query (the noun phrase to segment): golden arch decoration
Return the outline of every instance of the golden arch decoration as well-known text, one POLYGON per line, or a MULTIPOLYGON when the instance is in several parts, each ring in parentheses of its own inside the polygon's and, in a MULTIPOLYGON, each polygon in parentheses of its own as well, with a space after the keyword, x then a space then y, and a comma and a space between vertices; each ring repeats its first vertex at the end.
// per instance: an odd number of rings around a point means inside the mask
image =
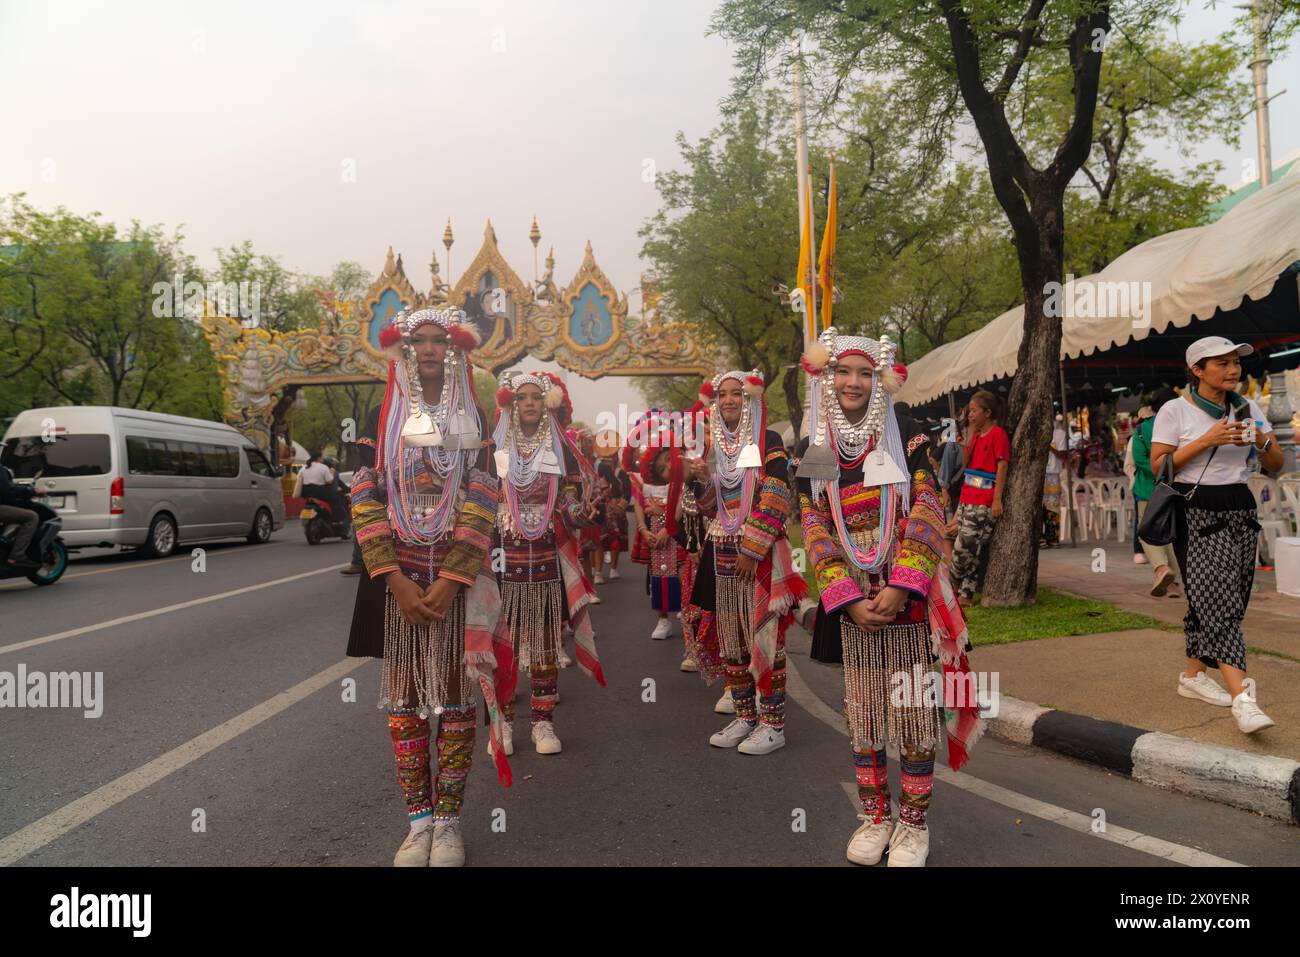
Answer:
MULTIPOLYGON (((317 326, 282 332, 247 326, 236 318, 206 313, 202 320, 204 334, 216 357, 224 392, 225 418, 264 448, 270 448, 277 415, 283 412, 285 396, 297 385, 385 381, 389 362, 378 346, 378 332, 398 310, 452 304, 471 313, 485 334, 484 345, 474 353, 475 365, 497 375, 528 354, 591 379, 612 375, 711 375, 714 370, 694 327, 662 317, 658 290, 652 278, 641 277, 641 315, 630 314, 627 293, 619 293, 598 265, 589 241, 574 277, 561 290, 554 281, 554 252, 546 259, 547 271, 534 283, 526 283, 502 256, 490 220, 478 252, 453 286, 442 281, 436 254, 430 263, 431 285, 427 293, 417 290, 406 275, 401 256, 389 248, 384 266, 363 296, 352 302, 336 302, 331 295, 320 295, 323 316, 317 326)), ((530 237, 535 247, 540 235, 535 229, 530 237)), ((444 239, 450 253, 450 224, 444 239)))

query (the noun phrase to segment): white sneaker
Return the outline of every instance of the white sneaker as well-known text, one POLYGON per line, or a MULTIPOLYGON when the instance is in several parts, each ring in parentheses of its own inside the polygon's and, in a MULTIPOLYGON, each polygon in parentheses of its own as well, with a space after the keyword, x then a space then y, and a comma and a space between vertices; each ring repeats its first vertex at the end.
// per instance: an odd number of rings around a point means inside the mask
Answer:
POLYGON ((867 820, 862 814, 858 816, 865 821, 853 834, 847 846, 846 857, 852 863, 868 866, 878 864, 894 832, 895 826, 893 818, 883 818, 878 822, 867 820))
POLYGON ((598 585, 604 584, 604 578, 598 570, 593 577, 593 584, 598 585))
POLYGON ((1231 696, 1204 672, 1199 672, 1195 678, 1190 679, 1180 672, 1179 677, 1178 695, 1185 697, 1205 701, 1217 706, 1231 706, 1233 702, 1231 696))
POLYGON ((736 714, 735 706, 729 689, 726 689, 715 705, 714 709, 715 713, 724 714, 736 714))
POLYGON ((465 862, 465 853, 459 818, 450 818, 437 821, 432 829, 432 840, 427 864, 431 867, 462 867, 465 862))
POLYGON ((617 568, 611 567, 608 573, 607 578, 610 580, 617 580, 622 577, 620 573, 617 568))
POLYGON ((430 848, 434 829, 431 825, 415 829, 411 829, 396 854, 393 862, 395 867, 428 867, 430 860, 430 848))
POLYGON ((573 663, 572 660, 562 648, 557 656, 557 666, 562 669, 570 667, 573 663))
POLYGON ((1134 563, 1139 565, 1148 563, 1148 560, 1144 554, 1139 552, 1140 553, 1135 553, 1133 559, 1134 563))
POLYGON ((652 640, 663 640, 669 638, 672 632, 672 627, 668 618, 660 618, 650 636, 652 640))
POLYGON ((899 822, 889 842, 888 849, 888 866, 913 867, 924 867, 928 857, 929 843, 929 830, 921 830, 899 822))
POLYGON ((1250 734, 1274 726, 1275 722, 1262 712, 1256 703, 1255 692, 1255 682, 1253 678, 1246 678, 1243 682, 1243 691, 1232 700, 1232 713, 1237 722, 1239 728, 1243 733, 1250 734))
POLYGON ((760 723, 738 747, 739 753, 754 755, 764 755, 783 747, 785 743, 784 732, 767 726, 760 723))
POLYGON ((532 725, 532 739, 538 754, 553 754, 560 753, 562 749, 561 743, 554 731, 553 722, 543 721, 532 725))
POLYGON ((594 605, 603 603, 601 598, 597 595, 593 594, 590 599, 590 603, 594 605))
POLYGON ((603 563, 607 564, 612 563, 613 560, 611 551, 605 551, 603 557, 603 563))
MULTIPOLYGON (((504 751, 507 757, 514 754, 512 724, 509 722, 503 722, 502 736, 504 751)), ((489 737, 487 748, 489 756, 495 754, 490 735, 489 737)))
POLYGON ((710 737, 709 742, 713 746, 721 748, 735 748, 754 731, 755 725, 737 717, 721 731, 714 734, 710 737))
POLYGON ((699 666, 697 661, 691 656, 687 656, 681 661, 680 668, 681 672, 696 673, 699 671, 699 666))

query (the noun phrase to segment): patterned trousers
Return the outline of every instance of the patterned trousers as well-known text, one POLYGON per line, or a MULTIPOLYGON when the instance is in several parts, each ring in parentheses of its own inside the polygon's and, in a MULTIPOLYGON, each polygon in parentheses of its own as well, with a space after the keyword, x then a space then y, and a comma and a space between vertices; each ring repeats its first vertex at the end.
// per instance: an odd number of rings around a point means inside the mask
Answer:
POLYGON ((757 721, 776 731, 782 731, 784 727, 786 670, 784 649, 778 649, 774 659, 771 680, 772 695, 757 695, 756 682, 750 670, 750 658, 747 654, 738 660, 728 660, 724 662, 726 687, 730 691, 737 718, 752 724, 757 721))
MULTIPOLYGON (((899 802, 899 822, 920 829, 925 830, 934 772, 935 748, 920 749, 913 742, 903 741, 900 751, 902 795, 899 802)), ((892 818, 886 752, 884 748, 877 750, 863 750, 854 747, 855 772, 863 813, 868 820, 878 822, 892 818)))
MULTIPOLYGON (((530 692, 531 719, 533 724, 545 721, 552 721, 557 691, 558 667, 554 664, 549 665, 534 665, 530 673, 530 692)), ((514 722, 516 711, 514 696, 502 702, 503 716, 507 722, 514 722)))
POLYGON ((1259 527, 1254 509, 1207 509, 1189 505, 1185 510, 1185 532, 1174 545, 1183 575, 1188 607, 1184 620, 1187 657, 1199 659, 1212 668, 1224 663, 1245 671, 1245 641, 1241 626, 1252 591, 1259 527))
POLYGON ((973 505, 968 503, 960 503, 956 515, 958 526, 952 564, 952 577, 959 593, 965 599, 971 598, 977 589, 977 568, 980 549, 990 540, 995 524, 990 506, 973 505))
POLYGON ((437 765, 436 774, 430 779, 430 720, 419 716, 418 708, 394 708, 389 711, 388 719, 397 767, 397 781, 403 793, 410 821, 414 823, 431 816, 437 818, 454 818, 460 815, 467 778, 472 764, 477 706, 472 703, 445 706, 439 719, 435 746, 437 765))

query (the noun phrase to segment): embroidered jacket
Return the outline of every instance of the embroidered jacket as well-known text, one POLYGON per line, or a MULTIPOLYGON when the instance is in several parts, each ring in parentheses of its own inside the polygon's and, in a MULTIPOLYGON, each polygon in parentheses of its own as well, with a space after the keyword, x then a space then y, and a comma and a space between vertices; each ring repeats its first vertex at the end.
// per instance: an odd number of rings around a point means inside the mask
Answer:
MULTIPOLYGON (((907 589, 913 598, 899 615, 907 621, 918 611, 924 613, 924 602, 943 552, 944 519, 935 481, 926 453, 928 437, 908 419, 899 419, 907 459, 906 467, 911 479, 911 507, 907 516, 898 516, 895 538, 880 581, 873 584, 873 592, 886 585, 907 589)), ((815 572, 823 609, 830 612, 866 597, 850 572, 850 563, 840 544, 826 492, 815 503, 811 496, 811 481, 798 478, 804 545, 815 572)), ((862 469, 841 468, 839 484, 844 523, 850 534, 878 532, 880 522, 881 488, 861 485, 862 469)), ((810 441, 805 437, 798 446, 797 457, 802 457, 810 441)))
MULTIPOLYGON (((780 434, 767 429, 764 440, 765 450, 762 481, 757 488, 743 527, 739 551, 757 562, 761 562, 771 550, 774 543, 785 534, 785 526, 790 517, 792 506, 792 496, 789 480, 788 458, 780 434)), ((691 486, 701 514, 711 518, 718 514, 717 492, 713 481, 703 483, 693 482, 691 486)), ((734 509, 741 491, 739 486, 733 490, 723 490, 727 505, 734 509)))
MULTIPOLYGON (((380 462, 376 468, 363 468, 357 472, 351 492, 354 533, 370 578, 379 578, 393 571, 401 571, 418 580, 429 578, 428 557, 431 550, 444 552, 435 576, 470 586, 487 557, 497 510, 498 482, 485 431, 483 445, 461 486, 455 493, 456 523, 446 541, 429 547, 399 540, 389 520, 387 497, 380 462)), ((442 492, 443 479, 424 464, 424 450, 412 450, 402 453, 420 455, 414 478, 422 492, 436 496, 442 492)))

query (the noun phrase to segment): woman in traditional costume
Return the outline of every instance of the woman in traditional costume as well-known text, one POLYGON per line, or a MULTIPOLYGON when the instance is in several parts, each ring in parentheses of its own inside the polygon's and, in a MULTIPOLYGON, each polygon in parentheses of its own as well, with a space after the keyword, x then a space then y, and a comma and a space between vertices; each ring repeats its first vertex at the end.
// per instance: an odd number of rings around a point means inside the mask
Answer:
MULTIPOLYGON (((379 338, 392 357, 379 424, 374 467, 358 470, 352 490, 352 517, 368 576, 387 585, 382 615, 361 622, 363 634, 353 633, 349 654, 383 657, 380 707, 385 707, 410 828, 393 862, 399 866, 461 866, 466 858, 459 820, 475 740, 477 685, 487 706, 491 737, 499 742, 503 724, 496 704, 514 670, 510 647, 500 627, 501 595, 488 558, 498 483, 487 454, 484 417, 476 405, 467 355, 481 338, 460 310, 401 312, 379 338), (436 771, 430 775, 430 714, 437 716, 436 771)), ((509 787, 511 773, 502 751, 495 760, 500 781, 509 787)))
POLYGON ((795 571, 785 529, 792 507, 787 454, 779 434, 767 428, 762 373, 737 370, 721 373, 701 388, 701 401, 708 404, 709 433, 705 454, 692 464, 693 492, 706 526, 698 570, 683 621, 693 638, 692 655, 708 685, 723 675, 736 718, 709 739, 711 745, 755 755, 770 753, 784 745, 785 687, 784 637, 793 615, 791 610, 808 591, 802 576, 795 571))
POLYGON ((830 326, 803 358, 811 398, 809 436, 799 444, 797 479, 805 544, 821 594, 816 637, 842 643, 846 707, 863 822, 849 841, 846 857, 855 864, 874 865, 888 849, 890 866, 924 866, 930 848, 926 817, 931 795, 936 748, 942 736, 946 708, 950 768, 960 769, 983 728, 967 658, 968 635, 942 559, 944 520, 936 485, 924 448, 929 438, 920 430, 901 436, 890 398, 906 378, 906 367, 894 363, 894 345, 886 338, 843 336, 830 326), (886 744, 900 747, 903 785, 897 826, 892 817, 886 761, 886 744), (929 670, 938 660, 944 678, 938 690, 929 670))
MULTIPOLYGON (((502 550, 498 571, 503 607, 504 626, 512 642, 515 662, 530 674, 531 736, 538 754, 557 754, 563 749, 554 729, 553 712, 558 695, 557 678, 562 649, 562 630, 567 619, 575 638, 575 657, 580 668, 604 686, 588 609, 595 594, 581 571, 577 530, 592 524, 591 497, 597 477, 563 430, 572 416, 567 393, 558 377, 548 373, 504 374, 497 396, 498 414, 493 438, 501 489, 496 542, 502 550)), ((513 752, 514 694, 502 702, 505 719, 504 744, 507 755, 513 752)))

